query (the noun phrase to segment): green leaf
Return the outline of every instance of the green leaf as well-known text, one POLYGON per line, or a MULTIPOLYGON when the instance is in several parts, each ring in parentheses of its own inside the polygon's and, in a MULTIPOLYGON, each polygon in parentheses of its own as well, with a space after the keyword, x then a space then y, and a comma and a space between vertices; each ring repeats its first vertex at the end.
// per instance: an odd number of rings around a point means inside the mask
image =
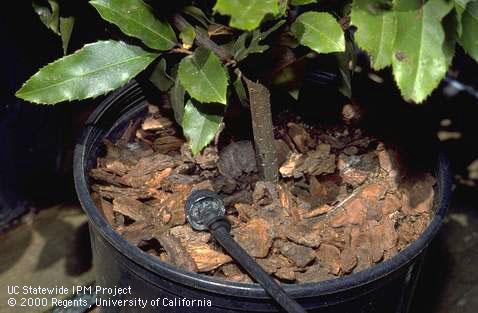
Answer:
POLYGON ((391 11, 384 11, 374 12, 368 9, 367 4, 371 1, 365 0, 355 0, 352 7, 351 16, 351 23, 357 27, 355 35, 355 39, 358 45, 370 55, 372 68, 379 70, 390 65, 392 61, 394 43, 397 27, 397 21, 395 12, 391 11))
POLYGON ((62 46, 64 54, 65 56, 67 53, 68 47, 72 32, 75 21, 75 17, 68 17, 66 18, 60 17, 60 30, 62 42, 62 46))
POLYGON ((175 34, 169 23, 158 20, 154 15, 151 8, 141 0, 92 0, 90 2, 98 11, 102 18, 116 25, 126 34, 138 38, 151 48, 159 50, 168 50, 175 46, 177 42, 175 34))
POLYGON ((475 1, 468 4, 462 16, 462 33, 459 39, 459 43, 464 49, 474 60, 478 62, 478 2, 475 1))
POLYGON ((193 155, 197 154, 213 140, 220 127, 222 120, 222 116, 206 112, 205 108, 208 104, 193 103, 193 101, 189 100, 184 109, 184 114, 182 124, 183 131, 189 142, 193 155))
POLYGON ((276 18, 280 18, 285 16, 287 12, 288 6, 288 0, 279 0, 278 8, 278 12, 275 16, 276 18))
POLYGON ((204 48, 198 47, 193 54, 193 55, 183 58, 179 65, 178 74, 180 82, 191 96, 201 102, 217 102, 225 105, 227 101, 226 93, 227 95, 228 75, 218 57, 210 51, 204 48))
POLYGON ((393 0, 393 9, 396 11, 408 11, 417 10, 421 8, 429 0, 393 0))
POLYGON ((60 35, 59 25, 60 9, 59 5, 57 0, 48 0, 49 7, 44 6, 39 4, 35 1, 32 2, 32 5, 35 11, 44 25, 58 35, 60 35))
POLYGON ((213 9, 223 15, 231 16, 230 25, 232 27, 245 30, 253 30, 259 26, 266 15, 269 14, 275 15, 280 13, 278 0, 218 0, 213 9))
POLYGON ((415 11, 397 12, 397 33, 395 41, 394 56, 392 60, 394 77, 405 99, 412 100, 417 103, 422 102, 438 85, 446 73, 448 66, 448 55, 446 49, 443 48, 445 41, 445 33, 442 24, 442 20, 450 11, 452 6, 444 0, 430 0, 420 9, 415 11))
POLYGON ((175 66, 172 71, 173 81, 174 79, 174 84, 169 93, 171 105, 173 110, 175 119, 178 124, 182 126, 182 122, 184 113, 185 99, 186 93, 184 88, 181 84, 177 73, 178 71, 178 66, 175 66))
POLYGON ((317 3, 317 0, 291 0, 290 3, 291 5, 296 6, 305 5, 315 3, 317 3))
POLYGON ((198 22, 206 29, 209 25, 214 23, 201 9, 195 6, 185 6, 187 7, 183 8, 184 13, 192 17, 198 22))
POLYGON ((443 27, 445 32, 445 41, 443 45, 443 49, 447 62, 447 68, 449 68, 452 63, 453 58, 455 54, 456 46, 458 39, 458 32, 459 24, 456 9, 454 9, 447 15, 446 15, 442 22, 443 27))
POLYGON ((242 77, 240 76, 239 75, 233 83, 233 86, 236 94, 242 106, 247 107, 249 106, 248 96, 242 80, 242 77))
POLYGON ((328 13, 320 12, 306 12, 298 17, 291 27, 291 30, 300 43, 319 53, 342 52, 345 50, 345 41, 344 34, 341 27, 334 17, 328 13))
POLYGON ((189 25, 182 31, 181 32, 179 36, 184 46, 189 47, 191 47, 193 44, 196 36, 196 32, 193 26, 189 25))
POLYGON ((166 65, 166 61, 163 57, 158 63, 152 73, 150 77, 150 80, 160 91, 165 92, 167 91, 173 86, 174 82, 172 78, 167 74, 166 70, 167 64, 166 65))
POLYGON ((17 91, 16 96, 25 100, 36 103, 52 104, 68 100, 75 100, 95 97, 122 86, 139 73, 159 55, 145 51, 139 47, 116 41, 100 41, 92 44, 88 44, 73 54, 64 57, 42 68, 35 74, 17 91))
POLYGON ((233 48, 234 58, 236 61, 240 61, 246 58, 248 55, 256 53, 261 53, 269 49, 269 45, 262 45, 261 42, 266 39, 269 35, 281 27, 285 22, 285 20, 279 20, 278 22, 267 30, 263 32, 261 30, 257 29, 252 32, 246 32, 242 33, 234 44, 233 48))
POLYGON ((477 1, 475 0, 454 0, 455 10, 457 15, 458 27, 458 36, 460 36, 461 38, 462 32, 462 16, 464 11, 465 11, 467 4, 471 1, 477 1))
POLYGON ((338 88, 341 93, 345 96, 350 99, 352 98, 352 79, 353 69, 355 68, 356 60, 356 47, 353 41, 347 38, 346 43, 346 51, 341 53, 337 53, 338 64, 339 66, 339 70, 341 77, 341 82, 338 88))

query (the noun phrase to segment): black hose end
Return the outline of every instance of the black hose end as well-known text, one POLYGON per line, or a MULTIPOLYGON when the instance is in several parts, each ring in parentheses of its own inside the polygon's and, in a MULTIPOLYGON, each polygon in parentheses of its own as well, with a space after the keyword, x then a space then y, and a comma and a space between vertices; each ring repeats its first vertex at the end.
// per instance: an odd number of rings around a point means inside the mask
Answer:
POLYGON ((214 223, 220 221, 225 221, 225 206, 220 196, 209 190, 202 189, 200 190, 194 190, 187 199, 185 204, 186 218, 194 230, 206 230, 214 223))

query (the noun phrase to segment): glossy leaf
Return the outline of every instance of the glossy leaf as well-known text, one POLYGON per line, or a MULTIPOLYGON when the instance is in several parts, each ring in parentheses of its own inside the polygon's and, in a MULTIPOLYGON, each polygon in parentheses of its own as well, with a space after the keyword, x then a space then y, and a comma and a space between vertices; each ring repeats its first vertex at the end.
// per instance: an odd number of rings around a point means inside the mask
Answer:
POLYGON ((75 21, 75 17, 68 17, 66 18, 60 17, 60 30, 62 42, 62 46, 64 54, 65 56, 67 53, 68 47, 72 32, 75 21))
POLYGON ((253 30, 259 26, 266 15, 270 14, 274 15, 279 14, 279 0, 217 0, 214 10, 223 15, 227 15, 231 17, 230 26, 240 29, 247 30, 253 30))
POLYGON ((238 76, 232 85, 233 85, 236 95, 242 106, 247 107, 249 106, 249 102, 246 90, 244 86, 244 84, 241 77, 239 76, 238 76))
POLYGON ((116 41, 100 41, 92 44, 88 44, 73 54, 64 57, 42 68, 26 82, 16 94, 16 96, 25 100, 36 103, 52 104, 68 100, 75 100, 95 97, 122 86, 144 69, 156 58, 158 54, 145 51, 139 47, 116 41))
POLYGON ((165 92, 167 91, 173 86, 174 82, 172 78, 167 74, 166 69, 167 65, 165 59, 161 59, 156 66, 153 71, 150 77, 150 80, 160 91, 165 92))
POLYGON ((176 45, 176 36, 169 23, 158 20, 154 15, 151 8, 141 0, 94 0, 90 2, 97 10, 104 19, 116 25, 126 34, 138 38, 144 42, 148 47, 159 50, 168 50, 176 45))
POLYGON ((395 11, 411 11, 420 9, 425 5, 428 0, 393 0, 393 7, 395 11))
POLYGON ((197 154, 213 140, 220 127, 222 120, 222 116, 206 112, 205 107, 209 104, 194 103, 190 99, 185 105, 182 123, 183 132, 188 140, 193 155, 197 154))
POLYGON ((39 4, 34 0, 32 3, 34 10, 37 14, 44 25, 58 35, 60 35, 59 23, 60 13, 60 8, 57 0, 49 0, 48 3, 49 7, 44 6, 39 4))
POLYGON ((466 8, 468 3, 471 1, 477 1, 475 0, 454 0, 454 4, 457 16, 458 28, 458 36, 461 36, 462 34, 462 15, 466 8))
POLYGON ((214 23, 201 9, 195 6, 186 6, 183 10, 185 14, 189 15, 202 25, 206 29, 209 25, 214 23))
POLYGON ((420 9, 415 11, 397 12, 397 33, 395 43, 393 60, 392 58, 394 76, 404 98, 420 103, 436 88, 446 73, 448 66, 448 57, 447 52, 443 48, 445 40, 445 33, 442 24, 442 19, 451 11, 452 5, 444 0, 430 0, 420 9))
POLYGON ((465 11, 463 13, 461 23, 462 21, 462 33, 459 39, 459 43, 464 49, 474 60, 478 62, 478 2, 474 1, 468 4, 465 11))
POLYGON ((369 0, 355 0, 352 7, 351 16, 351 23, 357 27, 355 35, 355 39, 358 45, 370 55, 371 60, 371 64, 374 69, 379 70, 391 64, 395 38, 397 27, 397 19, 394 11, 386 11, 372 12, 368 7, 369 0))
POLYGON ((181 125, 182 123, 184 112, 185 102, 186 96, 186 92, 184 88, 181 84, 179 80, 177 72, 179 67, 175 66, 172 71, 172 77, 174 81, 174 84, 169 92, 170 100, 174 115, 176 122, 181 125))
POLYGON ((328 13, 320 12, 308 12, 299 16, 293 24, 291 30, 300 43, 319 53, 342 52, 345 50, 345 41, 344 34, 341 27, 334 17, 328 13))
POLYGON ((226 92, 227 94, 228 77, 227 73, 219 59, 215 54, 208 50, 200 47, 196 49, 193 55, 183 58, 179 64, 178 75, 181 84, 192 97, 201 102, 217 102, 225 105, 227 102, 226 92))
POLYGON ((191 48, 194 42, 196 36, 196 32, 194 28, 195 27, 189 26, 182 31, 181 32, 179 36, 183 44, 183 47, 187 49, 191 48))
POLYGON ((296 6, 305 5, 315 3, 317 3, 317 0, 291 0, 290 3, 291 5, 296 6))

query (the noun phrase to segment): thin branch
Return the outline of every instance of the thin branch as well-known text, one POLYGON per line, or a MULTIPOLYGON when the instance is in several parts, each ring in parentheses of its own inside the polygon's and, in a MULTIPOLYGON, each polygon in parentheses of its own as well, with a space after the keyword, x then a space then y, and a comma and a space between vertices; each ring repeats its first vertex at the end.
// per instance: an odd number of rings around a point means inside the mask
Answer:
MULTIPOLYGON (((218 45, 202 32, 198 31, 195 38, 197 45, 205 48, 211 51, 217 55, 221 60, 221 61, 225 63, 229 63, 233 60, 233 56, 230 52, 223 48, 218 45)), ((175 27, 180 31, 182 31, 187 28, 192 26, 184 17, 179 14, 174 14, 172 21, 175 27)))

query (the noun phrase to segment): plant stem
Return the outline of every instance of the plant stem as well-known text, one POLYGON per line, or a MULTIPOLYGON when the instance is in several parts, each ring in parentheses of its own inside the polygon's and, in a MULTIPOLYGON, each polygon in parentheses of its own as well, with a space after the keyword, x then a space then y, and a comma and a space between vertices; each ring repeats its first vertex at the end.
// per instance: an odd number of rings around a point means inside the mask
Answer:
MULTIPOLYGON (((206 48, 214 53, 220 58, 222 62, 227 63, 231 62, 233 60, 233 56, 230 52, 223 48, 218 45, 213 41, 206 35, 200 31, 197 30, 195 40, 197 45, 206 48)), ((178 30, 182 31, 188 27, 191 27, 190 23, 183 17, 179 14, 175 14, 172 19, 173 23, 178 30)))
MULTIPOLYGON (((247 86, 249 96, 251 111, 253 132, 259 171, 264 180, 274 182, 278 181, 278 168, 277 155, 273 131, 271 107, 269 90, 263 85, 259 83, 254 83, 244 76, 237 67, 234 72, 242 77, 247 86)), ((208 49, 217 55, 224 64, 235 67, 237 63, 232 55, 229 51, 218 45, 202 32, 197 31, 195 41, 198 46, 208 49)), ((174 14, 172 21, 175 27, 180 31, 191 26, 187 20, 179 14, 174 14)))
POLYGON ((278 168, 277 155, 273 131, 272 119, 269 90, 263 85, 259 83, 255 83, 243 76, 243 80, 246 83, 249 94, 254 139, 256 150, 256 156, 258 160, 259 171, 265 181, 278 182, 278 168))

